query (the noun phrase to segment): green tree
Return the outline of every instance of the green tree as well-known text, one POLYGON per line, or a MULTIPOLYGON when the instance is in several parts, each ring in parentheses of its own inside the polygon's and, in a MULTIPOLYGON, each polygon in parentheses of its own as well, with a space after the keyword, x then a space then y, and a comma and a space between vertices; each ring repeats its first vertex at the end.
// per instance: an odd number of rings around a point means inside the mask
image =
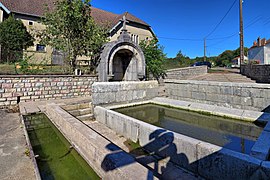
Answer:
MULTIPOLYGON (((67 53, 74 72, 77 64, 77 56, 86 56, 98 59, 97 56, 102 46, 107 40, 107 32, 106 28, 97 25, 94 20, 91 16, 91 9, 90 0, 58 0, 55 4, 55 9, 50 12, 48 8, 42 23, 46 24, 46 29, 39 34, 42 40, 41 42, 47 45, 49 45, 59 50, 61 50, 67 53)), ((96 65, 99 63, 93 63, 96 65)))
POLYGON ((7 63, 19 61, 18 60, 22 57, 23 53, 23 49, 25 49, 33 45, 34 38, 31 35, 23 24, 21 20, 16 20, 13 16, 9 16, 6 20, 1 23, 0 24, 0 43, 2 51, 3 55, 2 53, 3 60, 7 62, 7 63))
MULTIPOLYGON (((234 50, 234 57, 239 57, 240 55, 240 46, 238 49, 234 50)), ((248 54, 248 48, 246 47, 244 47, 244 55, 247 56, 248 54)))
POLYGON ((165 70, 163 66, 166 56, 163 52, 163 47, 162 47, 158 44, 157 40, 153 39, 154 40, 146 41, 141 41, 140 46, 142 49, 144 53, 146 62, 146 68, 147 78, 149 78, 149 75, 152 74, 154 78, 156 78, 158 81, 160 77, 164 77, 166 75, 165 70))

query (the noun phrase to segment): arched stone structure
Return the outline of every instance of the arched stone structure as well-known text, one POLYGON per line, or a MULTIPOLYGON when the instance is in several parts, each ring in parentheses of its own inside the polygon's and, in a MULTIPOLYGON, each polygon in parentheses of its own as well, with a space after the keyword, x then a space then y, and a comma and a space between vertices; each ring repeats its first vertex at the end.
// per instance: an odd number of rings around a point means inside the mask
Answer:
POLYGON ((117 41, 110 42, 104 45, 103 50, 101 54, 101 59, 97 69, 98 73, 99 81, 103 82, 110 81, 138 81, 144 79, 145 75, 145 58, 143 52, 139 46, 132 41, 129 35, 125 29, 123 29, 122 32, 117 41))

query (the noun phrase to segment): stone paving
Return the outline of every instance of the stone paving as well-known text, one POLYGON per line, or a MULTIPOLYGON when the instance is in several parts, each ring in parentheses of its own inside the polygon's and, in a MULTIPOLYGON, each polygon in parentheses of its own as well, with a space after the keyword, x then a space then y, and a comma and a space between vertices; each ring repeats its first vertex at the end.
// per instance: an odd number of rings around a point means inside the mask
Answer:
POLYGON ((252 80, 249 78, 238 73, 230 72, 226 73, 209 73, 204 75, 196 76, 198 77, 189 78, 189 80, 207 81, 211 81, 226 82, 231 82, 248 83, 256 83, 256 81, 252 80))
POLYGON ((31 180, 36 178, 34 171, 34 167, 31 158, 26 155, 28 151, 27 149, 26 141, 23 130, 22 125, 20 122, 19 113, 9 113, 5 110, 0 110, 0 180, 31 180))

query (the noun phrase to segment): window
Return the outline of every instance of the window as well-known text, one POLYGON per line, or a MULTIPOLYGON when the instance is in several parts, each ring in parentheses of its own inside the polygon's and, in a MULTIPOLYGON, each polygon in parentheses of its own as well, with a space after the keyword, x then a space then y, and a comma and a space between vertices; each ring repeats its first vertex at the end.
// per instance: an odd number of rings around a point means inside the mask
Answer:
POLYGON ((43 52, 45 51, 46 46, 44 45, 37 44, 36 49, 36 51, 43 52))
POLYGON ((33 21, 29 21, 28 23, 31 27, 32 26, 34 22, 33 21))

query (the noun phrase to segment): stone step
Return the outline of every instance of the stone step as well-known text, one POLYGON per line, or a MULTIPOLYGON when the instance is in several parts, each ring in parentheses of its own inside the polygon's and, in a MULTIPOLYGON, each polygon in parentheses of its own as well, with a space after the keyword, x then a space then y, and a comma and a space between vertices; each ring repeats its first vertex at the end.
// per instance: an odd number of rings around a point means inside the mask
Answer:
POLYGON ((90 103, 84 103, 78 104, 66 105, 62 107, 67 111, 71 111, 75 110, 82 109, 90 108, 92 105, 91 101, 90 103))
POLYGON ((85 114, 87 115, 76 116, 76 118, 82 121, 93 121, 94 119, 94 115, 92 114, 85 114))
POLYGON ((88 114, 91 114, 92 112, 92 108, 86 108, 84 109, 80 109, 69 111, 68 111, 71 115, 76 116, 80 116, 88 114))

